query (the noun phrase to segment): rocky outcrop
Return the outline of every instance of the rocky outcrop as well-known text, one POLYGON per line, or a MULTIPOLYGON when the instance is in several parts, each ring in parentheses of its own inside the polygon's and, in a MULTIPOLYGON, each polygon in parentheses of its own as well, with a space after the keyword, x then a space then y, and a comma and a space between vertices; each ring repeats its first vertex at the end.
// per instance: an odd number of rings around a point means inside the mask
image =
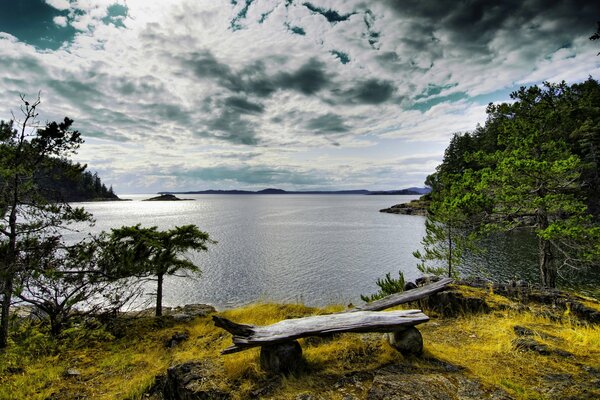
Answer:
POLYGON ((162 375, 156 378, 155 384, 147 395, 155 399, 174 400, 227 400, 231 398, 231 394, 221 388, 217 383, 223 379, 218 377, 221 367, 207 360, 199 361, 188 362, 174 366, 168 369, 166 375, 162 375))
POLYGON ((415 369, 409 365, 399 364, 382 368, 376 372, 372 386, 367 395, 367 400, 403 400, 458 399, 462 400, 477 399, 488 399, 505 400, 512 399, 508 394, 499 389, 487 389, 477 380, 465 376, 460 368, 437 360, 431 360, 430 365, 425 369, 415 369))
POLYGON ((531 303, 547 305, 549 317, 558 317, 566 312, 585 322, 596 324, 600 324, 600 311, 585 304, 589 300, 577 295, 556 289, 544 288, 537 285, 533 285, 521 280, 517 281, 512 281, 505 284, 499 283, 494 283, 490 281, 481 279, 471 279, 457 283, 480 288, 490 289, 495 293, 516 301, 520 304, 526 305, 531 303))
POLYGON ((381 209, 380 212, 395 214, 427 216, 427 203, 421 200, 414 200, 408 203, 397 204, 385 209, 381 209))

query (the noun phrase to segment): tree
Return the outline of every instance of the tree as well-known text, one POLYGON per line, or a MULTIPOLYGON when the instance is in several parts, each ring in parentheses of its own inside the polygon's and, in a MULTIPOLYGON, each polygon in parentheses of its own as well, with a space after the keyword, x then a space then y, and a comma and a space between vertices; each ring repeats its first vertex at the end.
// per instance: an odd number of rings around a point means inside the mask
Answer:
POLYGON ((368 303, 378 300, 395 293, 400 293, 404 291, 406 282, 403 272, 399 270, 399 277, 396 279, 392 278, 390 273, 388 272, 383 279, 377 279, 376 284, 379 288, 379 290, 377 293, 370 295, 360 295, 362 300, 368 303))
POLYGON ((52 198, 37 183, 37 179, 48 170, 47 165, 54 158, 67 157, 75 152, 83 141, 78 131, 71 130, 73 120, 66 118, 61 123, 51 122, 40 128, 37 121, 38 114, 39 98, 31 104, 21 95, 23 103, 21 107, 22 119, 17 121, 0 122, 0 249, 2 262, 0 266, 0 278, 2 293, 2 306, 0 316, 0 349, 7 347, 9 314, 15 279, 22 270, 23 265, 18 262, 26 244, 36 238, 41 242, 52 239, 51 233, 73 222, 92 220, 91 216, 81 208, 73 208, 68 204, 52 198))
POLYGON ((179 271, 189 271, 200 274, 200 269, 181 254, 188 251, 208 251, 207 244, 217 243, 210 239, 208 233, 201 231, 194 225, 179 226, 165 231, 159 231, 157 227, 143 228, 139 225, 113 229, 111 235, 111 249, 112 259, 107 262, 107 267, 116 269, 106 273, 115 276, 133 276, 144 277, 155 276, 157 284, 155 315, 162 316, 163 283, 165 275, 174 275, 179 271))
MULTIPOLYGON (((481 221, 489 206, 489 199, 482 193, 475 190, 477 182, 471 171, 477 167, 477 163, 468 155, 476 149, 475 135, 467 133, 454 135, 444 155, 444 161, 437 169, 435 173, 427 177, 426 183, 433 189, 429 196, 430 204, 425 224, 426 234, 422 240, 423 251, 417 250, 412 255, 419 260, 417 267, 421 272, 439 275, 445 274, 449 277, 455 277, 458 273, 457 267, 463 262, 466 255, 477 251, 475 244, 477 238, 478 226, 476 222, 481 221)), ((478 132, 482 132, 482 128, 478 128, 478 132)))
MULTIPOLYGON (((600 21, 598 21, 597 24, 597 30, 589 39, 593 41, 598 40, 600 39, 600 21)), ((600 55, 600 53, 597 54, 600 55)))
POLYGON ((471 136, 475 144, 460 157, 449 157, 447 153, 436 173, 436 186, 431 196, 433 215, 439 225, 432 225, 429 245, 436 245, 449 240, 442 228, 450 229, 456 220, 474 228, 477 237, 482 237, 494 231, 529 230, 536 235, 538 242, 538 265, 542 286, 556 287, 558 271, 565 266, 575 267, 592 262, 600 255, 599 239, 600 233, 593 217, 597 209, 597 199, 590 199, 597 192, 598 172, 597 153, 600 129, 600 109, 594 100, 600 98, 599 84, 590 78, 587 82, 570 87, 564 83, 522 88, 511 95, 514 102, 488 106, 488 119, 485 126, 477 129, 471 136))
POLYGON ((590 246, 590 239, 598 236, 598 228, 592 225, 580 184, 584 166, 581 159, 566 142, 564 129, 571 126, 565 121, 573 109, 571 88, 564 83, 555 85, 546 83, 543 88, 536 87, 522 88, 511 96, 516 101, 511 104, 489 105, 488 112, 501 120, 501 133, 497 139, 506 149, 481 157, 489 160, 492 166, 480 170, 481 188, 494 198, 494 220, 489 225, 505 231, 520 227, 527 227, 535 233, 538 239, 538 255, 541 284, 548 287, 556 287, 558 270, 563 266, 572 266, 590 259, 595 251, 594 246, 590 246))
POLYGON ((117 279, 104 273, 102 262, 106 242, 102 236, 89 238, 73 245, 65 246, 57 236, 52 240, 40 241, 37 237, 26 244, 28 250, 22 252, 20 262, 26 266, 16 278, 15 294, 21 301, 34 306, 34 313, 40 320, 49 322, 51 333, 54 337, 58 336, 74 317, 83 317, 97 314, 102 311, 116 311, 141 293, 140 289, 126 278, 117 279))

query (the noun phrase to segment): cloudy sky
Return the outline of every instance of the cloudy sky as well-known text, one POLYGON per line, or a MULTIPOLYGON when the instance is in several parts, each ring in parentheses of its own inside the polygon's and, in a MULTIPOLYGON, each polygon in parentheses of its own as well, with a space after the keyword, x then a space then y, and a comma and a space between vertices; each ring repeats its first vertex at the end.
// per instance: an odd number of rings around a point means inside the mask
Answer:
POLYGON ((594 0, 435 1, 431 0, 172 0, 0 0, 0 119, 10 119, 12 110, 18 117, 19 93, 33 98, 41 91, 40 118, 44 121, 71 117, 86 140, 76 159, 87 164, 119 193, 152 192, 162 190, 287 188, 291 189, 394 189, 422 185, 426 175, 434 171, 453 132, 471 130, 485 121, 485 106, 492 101, 504 101, 515 88, 545 81, 579 82, 590 76, 600 79, 600 43, 588 40, 600 18, 600 2, 594 0))

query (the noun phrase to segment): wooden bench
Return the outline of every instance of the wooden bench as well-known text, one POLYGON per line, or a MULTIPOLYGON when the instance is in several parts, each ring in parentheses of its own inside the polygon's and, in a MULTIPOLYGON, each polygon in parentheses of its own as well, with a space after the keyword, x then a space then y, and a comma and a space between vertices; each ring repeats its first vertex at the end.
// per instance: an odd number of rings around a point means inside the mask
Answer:
MULTIPOLYGON (((453 281, 448 277, 432 284, 398 294, 391 295, 358 308, 339 313, 284 320, 268 326, 255 326, 236 323, 222 317, 213 316, 214 323, 232 334, 233 345, 223 350, 221 354, 229 354, 261 346, 261 365, 264 369, 276 372, 286 372, 294 369, 300 364, 302 351, 296 339, 312 336, 325 336, 337 333, 354 332, 386 332, 392 345, 408 340, 417 343, 417 347, 407 352, 419 354, 422 349, 422 338, 415 325, 428 321, 429 317, 419 310, 405 310, 382 312, 378 311, 401 304, 421 299, 443 290, 453 281)), ((404 353, 402 345, 395 347, 404 353)))

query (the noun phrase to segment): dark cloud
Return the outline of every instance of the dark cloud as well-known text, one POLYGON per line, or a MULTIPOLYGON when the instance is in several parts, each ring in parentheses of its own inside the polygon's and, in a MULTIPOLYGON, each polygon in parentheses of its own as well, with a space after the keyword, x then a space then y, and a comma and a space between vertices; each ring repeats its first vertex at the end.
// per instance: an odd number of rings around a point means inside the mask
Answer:
POLYGON ((224 104, 226 107, 230 107, 241 113, 252 114, 258 114, 264 112, 264 107, 263 105, 251 102, 241 97, 230 97, 225 100, 224 104))
POLYGON ((351 89, 343 93, 343 99, 350 103, 369 104, 380 104, 390 99, 395 91, 395 87, 391 81, 381 81, 377 79, 370 79, 359 83, 351 89))
POLYGON ((195 134, 202 137, 210 137, 236 144, 251 145, 258 145, 259 141, 256 135, 256 124, 243 118, 241 114, 237 111, 232 109, 222 109, 218 116, 208 120, 206 123, 206 130, 195 134))
POLYGON ((291 73, 283 72, 276 76, 275 81, 280 88, 285 89, 292 89, 307 95, 311 95, 316 93, 328 86, 330 82, 323 63, 315 59, 311 59, 297 70, 291 73))
POLYGON ((291 72, 283 71, 271 76, 266 74, 264 64, 259 61, 247 66, 236 73, 226 64, 219 62, 210 51, 194 52, 186 59, 182 61, 183 67, 190 67, 195 76, 201 79, 214 79, 222 86, 236 93, 244 93, 261 97, 267 97, 277 90, 294 90, 307 95, 315 94, 330 84, 330 78, 326 72, 326 68, 323 63, 313 58, 309 60, 298 69, 291 72))
POLYGON ((432 44, 431 39, 435 37, 435 32, 439 31, 449 35, 450 42, 461 46, 465 52, 488 52, 490 43, 494 38, 498 30, 502 28, 515 31, 515 45, 522 43, 536 43, 540 40, 555 41, 557 50, 565 41, 569 43, 574 39, 583 35, 587 35, 600 15, 600 2, 595 0, 510 0, 499 2, 490 2, 486 0, 475 0, 456 2, 441 2, 413 0, 402 1, 392 0, 385 0, 385 4, 401 18, 409 17, 414 20, 411 26, 414 31, 413 38, 423 37, 424 41, 415 42, 423 46, 432 44), (545 22, 545 26, 535 25, 536 18, 545 22), (526 32, 526 35, 520 34, 519 31, 526 32))
POLYGON ((328 113, 311 119, 305 124, 305 128, 312 131, 316 134, 327 134, 344 133, 348 132, 350 128, 344 121, 341 116, 332 113, 328 113))

